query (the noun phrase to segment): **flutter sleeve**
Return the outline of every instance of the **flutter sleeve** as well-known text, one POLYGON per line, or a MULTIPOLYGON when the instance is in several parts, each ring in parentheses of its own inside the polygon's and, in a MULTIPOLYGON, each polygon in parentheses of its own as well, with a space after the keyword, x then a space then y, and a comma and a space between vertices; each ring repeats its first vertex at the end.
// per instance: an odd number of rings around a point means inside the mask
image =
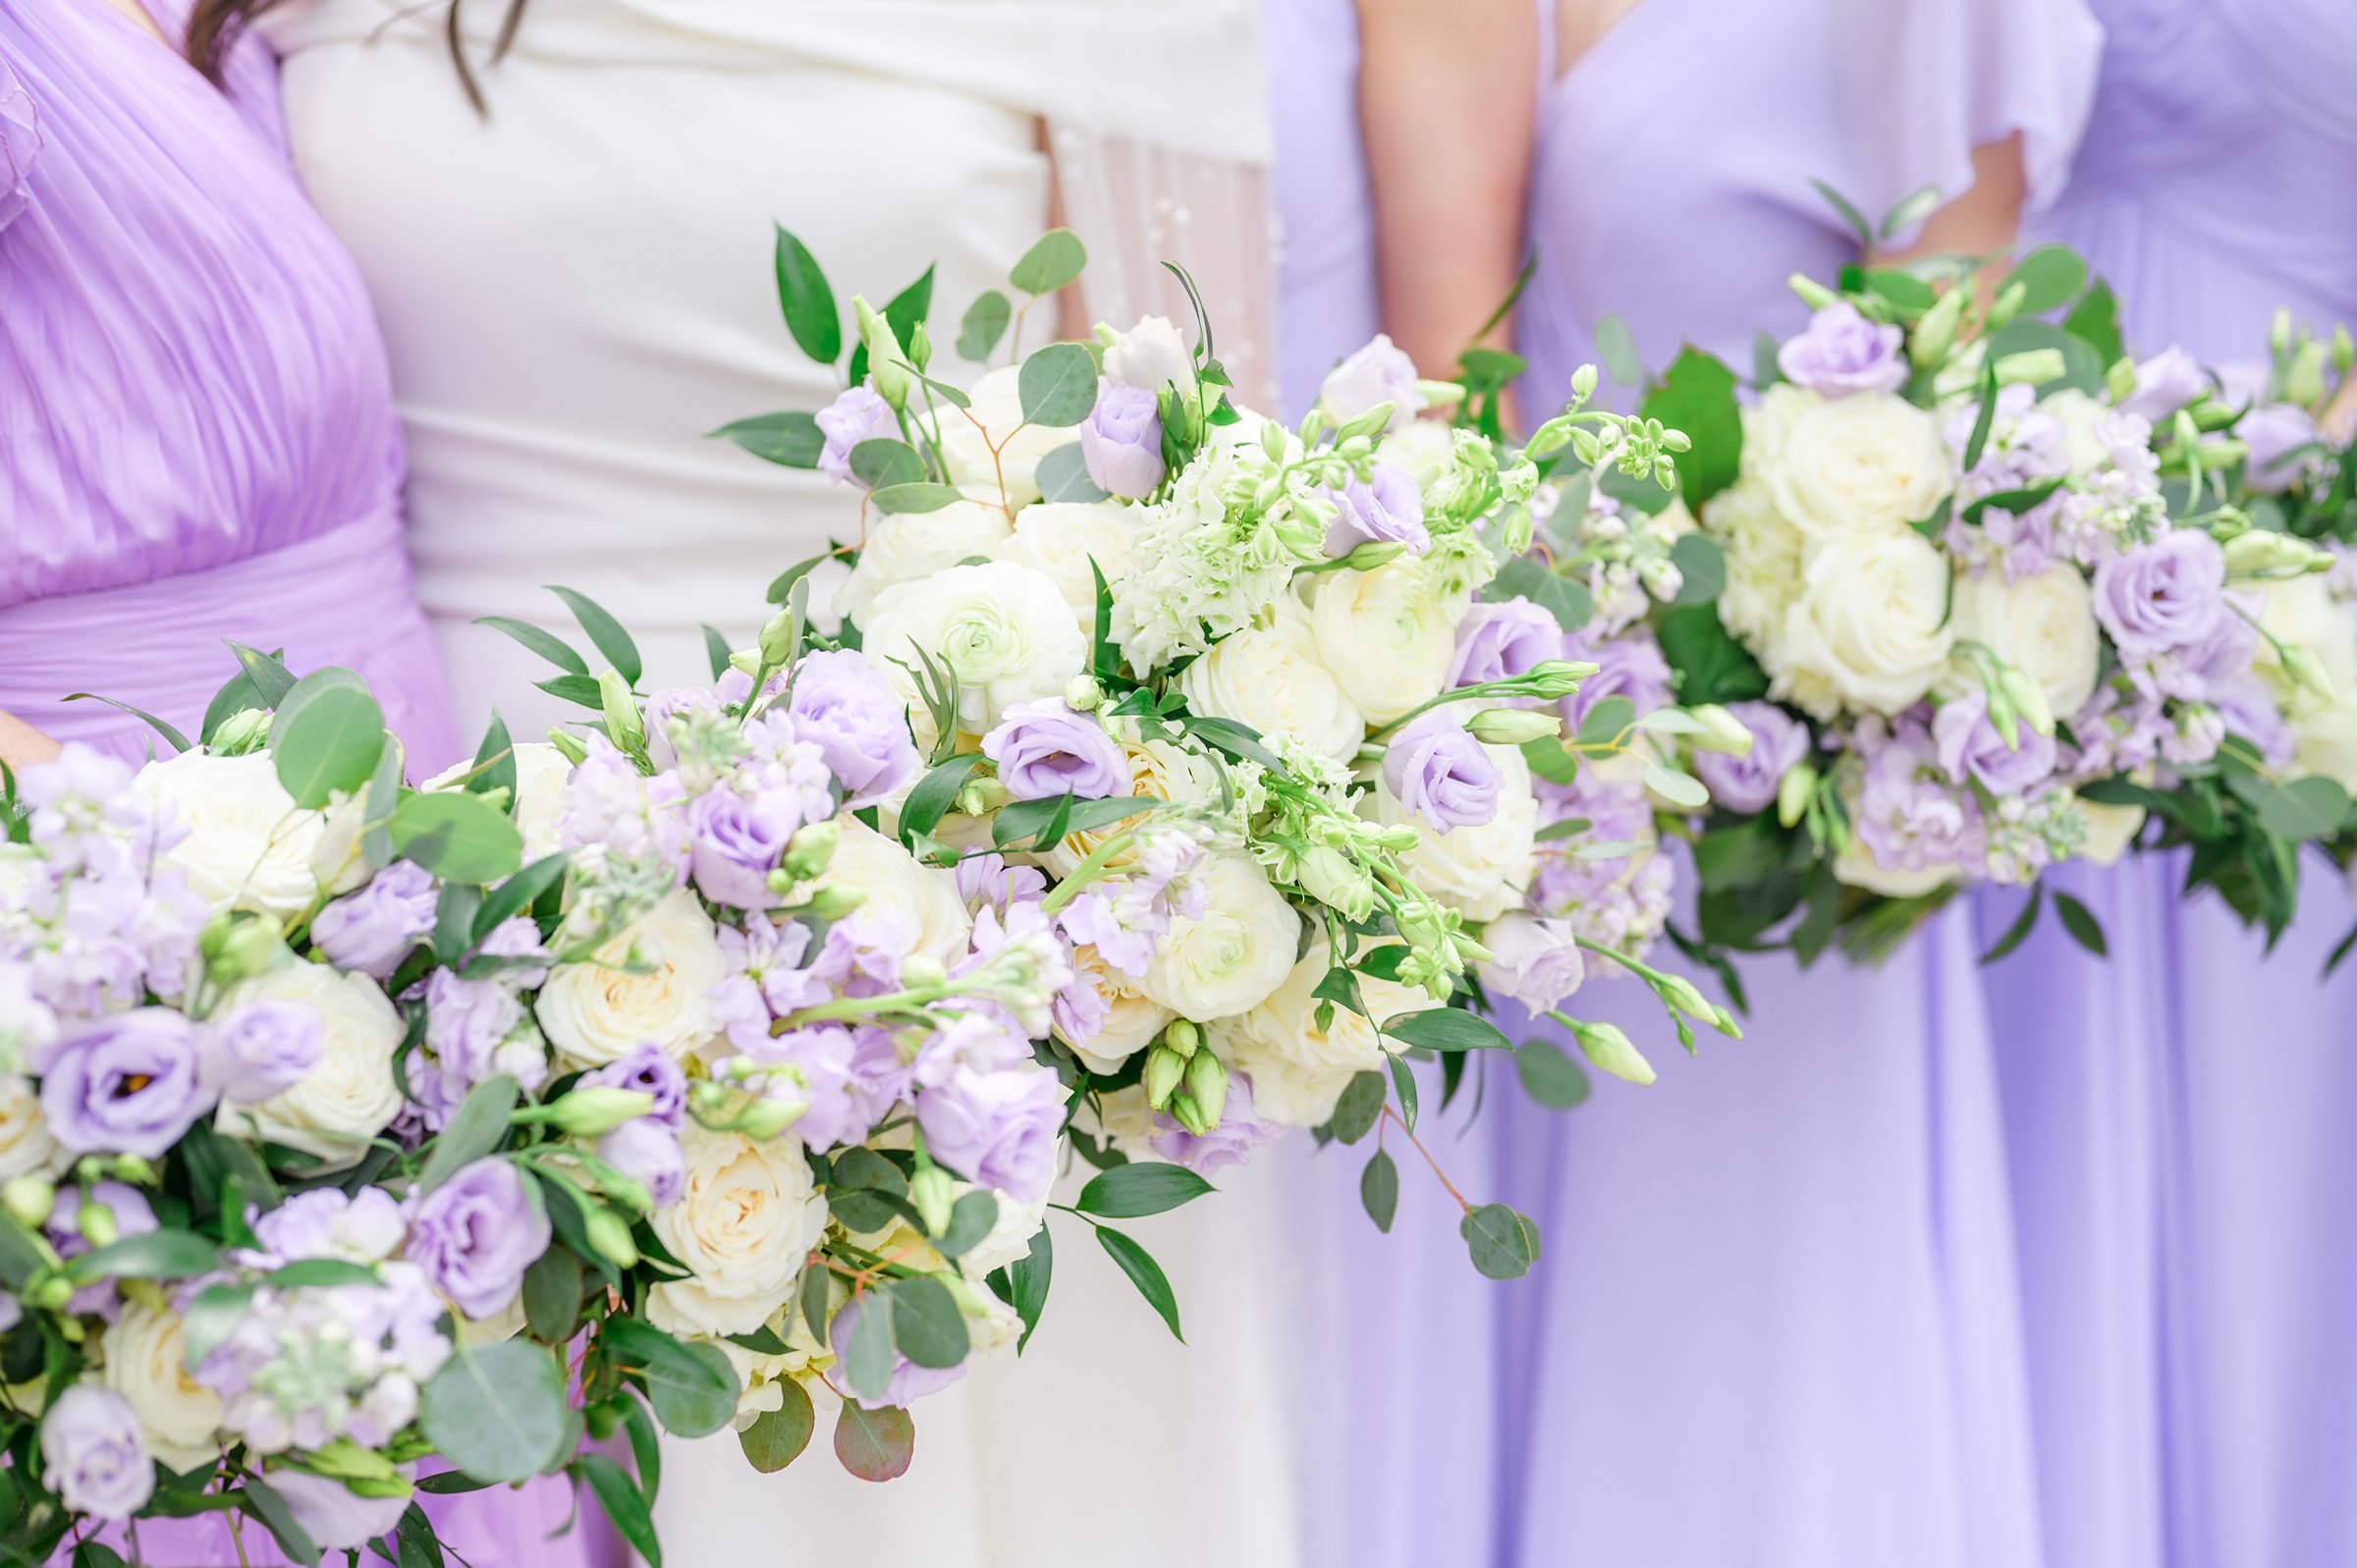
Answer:
POLYGON ((1856 162, 1856 190, 1876 213, 1924 186, 1935 187, 1951 199, 1972 185, 1972 150, 2018 134, 2022 140, 2030 211, 2052 202, 2064 185, 2095 98, 2104 44, 2104 30, 2082 0, 1834 0, 1836 69, 1847 133, 1856 162))
POLYGON ((5 59, 0 59, 0 232, 30 202, 28 176, 42 143, 42 131, 37 104, 5 59))

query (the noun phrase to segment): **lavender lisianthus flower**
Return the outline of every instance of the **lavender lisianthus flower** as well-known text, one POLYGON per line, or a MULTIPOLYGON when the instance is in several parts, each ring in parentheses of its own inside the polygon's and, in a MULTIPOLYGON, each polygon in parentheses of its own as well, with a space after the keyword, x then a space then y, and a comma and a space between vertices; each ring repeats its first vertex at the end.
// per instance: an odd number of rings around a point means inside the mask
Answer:
POLYGON ((466 1165, 417 1203, 405 1255, 422 1268, 431 1283, 469 1319, 492 1318, 514 1299, 525 1271, 548 1247, 552 1231, 546 1217, 531 1205, 517 1167, 505 1161, 488 1157, 466 1165))
POLYGON ((1322 381, 1318 402, 1322 408, 1339 426, 1386 402, 1394 406, 1385 433, 1398 430, 1425 406, 1413 361, 1384 334, 1380 334, 1340 361, 1322 381))
POLYGON ((1497 813, 1504 774, 1483 744, 1465 730, 1459 719, 1445 710, 1437 710, 1413 720, 1393 735, 1387 746, 1383 766, 1384 780, 1403 809, 1443 832, 1489 823, 1497 813))
MULTIPOLYGON (((721 925, 718 938, 727 976, 712 992, 713 1017, 740 1051, 756 1052, 770 1039, 770 1028, 775 1019, 829 999, 837 980, 802 967, 811 937, 807 928, 794 921, 779 922, 755 914, 740 926, 721 925)), ((618 1084, 622 1087, 646 1087, 639 1084, 618 1084)))
POLYGON ((2234 434, 2246 443, 2245 479, 2252 489, 2266 494, 2279 494, 2291 487, 2312 456, 2301 451, 2323 440, 2321 429, 2307 412, 2294 405, 2278 403, 2255 406, 2234 425, 2234 434))
MULTIPOLYGON (((268 1482, 314 1543, 330 1551, 354 1551, 393 1531, 411 1502, 408 1494, 392 1497, 363 1496, 353 1491, 343 1481, 289 1468, 270 1471, 268 1482)), ((403 1472, 414 1472, 413 1464, 400 1467, 403 1472)))
POLYGON ((783 902, 783 896, 770 889, 767 876, 779 866, 791 838, 806 822, 802 801, 790 791, 768 790, 749 796, 722 786, 697 795, 687 806, 691 871, 697 890, 714 902, 741 909, 765 909, 783 902))
POLYGON ((1218 1125, 1202 1135, 1191 1134, 1166 1113, 1156 1112, 1153 1123, 1157 1131, 1151 1146, 1163 1158, 1207 1176, 1247 1162, 1256 1150, 1283 1137, 1288 1129, 1283 1125, 1262 1120, 1256 1116, 1250 1077, 1233 1069, 1228 1075, 1226 1097, 1218 1125))
POLYGON ((1627 635, 1599 639, 1576 633, 1564 637, 1561 657, 1568 660, 1595 662, 1599 672, 1581 681, 1576 691, 1562 700, 1561 709, 1569 731, 1575 733, 1590 712, 1608 696, 1627 696, 1639 717, 1668 705, 1672 697, 1672 675, 1654 635, 1640 628, 1627 635))
POLYGON ((423 1111, 427 1127, 438 1130, 475 1085, 504 1072, 528 1091, 538 1089, 548 1077, 547 1051, 516 992, 498 978, 466 979, 454 970, 437 968, 426 977, 423 992, 427 1020, 421 1049, 406 1057, 407 1079, 411 1098, 423 1111))
POLYGON ((130 1518, 147 1503, 153 1491, 154 1470, 135 1408, 121 1393, 89 1383, 79 1383, 63 1391, 42 1417, 39 1436, 45 1482, 70 1510, 114 1522, 130 1518))
POLYGON ((2205 530, 2179 527, 2145 545, 2100 561, 2093 576, 2094 614, 2125 660, 2142 661, 2200 642, 2211 635, 2224 608, 2224 561, 2219 545, 2205 530))
POLYGON ((433 930, 438 891, 430 874, 413 862, 400 859, 382 869, 362 889, 327 904, 314 919, 310 931, 322 953, 339 968, 366 974, 380 982, 389 978, 408 953, 433 930))
POLYGON ((597 1155, 627 1175, 645 1186, 654 1207, 668 1207, 681 1199, 685 1183, 685 1161, 676 1132, 650 1116, 634 1118, 608 1131, 596 1141, 597 1155))
POLYGON ((1153 493, 1168 469, 1161 451, 1162 427, 1155 394, 1121 382, 1103 382, 1096 405, 1077 432, 1083 460, 1091 481, 1111 496, 1139 500, 1153 493))
POLYGON ((873 439, 899 440, 902 434, 890 404, 865 384, 848 388, 814 417, 826 441, 817 463, 817 470, 840 483, 854 480, 850 465, 850 453, 859 443, 873 439))
POLYGON ((1054 1175, 1055 1154, 1063 1123, 1066 1091, 1055 1073, 1035 1062, 1027 1046, 986 1015, 969 1013, 934 1035, 920 1051, 915 1064, 917 1119, 932 1158, 955 1172, 1014 1202, 1034 1203, 1044 1196, 1054 1175))
POLYGON ((1960 784, 1974 779, 1998 796, 2028 797, 2055 775, 2057 751, 2052 734, 2039 734, 2024 718, 2015 717, 2017 744, 2010 748, 1990 719, 1986 692, 1975 687, 1943 705, 1934 716, 1932 730, 1938 755, 1950 780, 1960 784))
POLYGON ((582 1074, 579 1085, 647 1093, 653 1102, 644 1119, 676 1131, 684 1125, 686 1106, 686 1080, 680 1062, 662 1048, 648 1043, 637 1047, 612 1062, 582 1074))
POLYGON ((1876 863, 1891 871, 1929 871, 1976 865, 1984 852, 1985 835, 1976 802, 1951 783, 1940 763, 1931 733, 1923 724, 1908 718, 1885 730, 1870 728, 1862 730, 1858 747, 1867 757, 1854 826, 1876 863))
POLYGON ((1807 755, 1810 735, 1806 727, 1777 704, 1753 701, 1728 705, 1727 712, 1751 732, 1754 744, 1742 757, 1723 752, 1696 752, 1693 769, 1719 807, 1750 815, 1764 810, 1776 799, 1782 778, 1807 755))
POLYGON ((198 1038, 200 1081, 217 1096, 245 1105, 258 1105, 300 1082, 317 1066, 324 1054, 324 1032, 317 1008, 289 1001, 262 1000, 244 1004, 202 1026, 198 1038))
POLYGON ((76 1153, 118 1153, 159 1160, 218 1098, 200 1082, 194 1025, 180 1012, 149 1005, 89 1021, 48 1047, 30 1065, 43 1079, 39 1098, 48 1130, 58 1144, 76 1153))
POLYGON ((1075 711, 1059 696, 1008 706, 1002 722, 981 740, 981 751, 997 765, 999 780, 1016 799, 1050 799, 1069 792, 1082 798, 1100 798, 1127 793, 1131 773, 1121 749, 1094 717, 1075 711))
POLYGON ((1832 399, 1858 393, 1894 393, 1906 384, 1908 369, 1901 351, 1902 331, 1896 326, 1870 322, 1847 301, 1837 300, 1815 311, 1807 328, 1779 349, 1778 366, 1787 381, 1832 399))
POLYGON ((1542 662, 1562 657, 1563 643, 1560 624, 1549 611, 1527 599, 1517 598, 1497 602, 1478 602, 1470 606, 1456 632, 1456 647, 1448 682, 1450 689, 1499 680, 1526 674, 1542 662))
POLYGON ((1414 477, 1397 463, 1379 460, 1371 465, 1367 479, 1349 479, 1341 490, 1324 492, 1338 510, 1324 536, 1323 547, 1329 559, 1341 559, 1366 543, 1400 543, 1414 556, 1429 552, 1432 540, 1424 521, 1423 496, 1414 477))
POLYGON ((804 656, 795 668, 790 709, 798 735, 819 748, 830 772, 842 783, 848 808, 859 809, 891 795, 917 772, 920 761, 908 729, 905 707, 872 661, 858 651, 846 649, 815 651, 804 656))
POLYGON ((1580 987, 1586 970, 1575 929, 1569 920, 1533 916, 1515 911, 1488 924, 1481 938, 1492 956, 1477 967, 1487 992, 1512 1000, 1535 1014, 1561 1005, 1580 987))
POLYGON ((2135 363, 2134 389, 2117 404, 2118 408, 2157 423, 2198 398, 2207 388, 2208 381, 2199 364, 2181 348, 2173 345, 2158 353, 2135 363))

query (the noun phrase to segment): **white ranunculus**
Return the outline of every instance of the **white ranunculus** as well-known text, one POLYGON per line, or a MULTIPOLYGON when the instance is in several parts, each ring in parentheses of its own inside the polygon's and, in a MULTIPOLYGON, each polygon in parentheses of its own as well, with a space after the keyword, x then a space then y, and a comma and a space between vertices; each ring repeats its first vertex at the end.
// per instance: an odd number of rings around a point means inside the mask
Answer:
POLYGON ((900 583, 922 580, 972 557, 991 557, 1011 535, 1007 514, 996 505, 963 499, 932 512, 886 514, 870 522, 858 560, 834 601, 839 613, 864 625, 879 594, 900 583))
POLYGON ((1004 1195, 997 1195, 997 1216, 991 1231, 958 1260, 959 1268, 969 1278, 980 1279, 993 1271, 1025 1257, 1035 1236, 1044 1227, 1052 1193, 1044 1193, 1031 1203, 1018 1203, 1004 1195))
MULTIPOLYGON (((561 849, 558 833, 565 810, 565 789, 572 766, 555 746, 545 741, 515 741, 512 749, 518 775, 517 797, 512 806, 512 817, 523 840, 522 859, 527 864, 561 849)), ((423 791, 461 788, 475 765, 469 760, 448 769, 418 786, 423 791)))
POLYGON ((1122 501, 1089 503, 1038 503, 1023 509, 1016 516, 1012 534, 995 549, 996 558, 1036 570, 1055 583, 1084 635, 1093 635, 1096 608, 1095 566, 1110 584, 1120 581, 1131 566, 1142 514, 1122 501))
POLYGON ((348 1167, 362 1158, 368 1140, 389 1126, 403 1108, 404 1098, 394 1079, 393 1060, 405 1033, 402 1017, 373 979, 316 964, 294 962, 275 967, 231 989, 218 1010, 223 1016, 255 1001, 285 1001, 308 1005, 321 1020, 323 1049, 320 1060, 303 1079, 264 1102, 250 1106, 224 1102, 217 1122, 225 1131, 290 1147, 316 1156, 327 1169, 348 1167))
POLYGON ((810 885, 813 889, 839 887, 865 894, 862 908, 904 915, 913 921, 918 935, 915 949, 950 964, 966 952, 971 922, 952 872, 922 865, 904 847, 847 815, 838 819, 841 836, 825 873, 810 885))
POLYGON ((1951 864, 1913 870, 1889 868, 1877 861, 1859 834, 1852 833, 1847 843, 1830 867, 1836 881, 1894 898, 1924 896, 1958 877, 1959 868, 1951 864))
POLYGON ((299 809, 278 779, 274 761, 266 751, 226 758, 192 751, 143 766, 134 782, 137 791, 168 806, 189 834, 163 859, 183 870, 192 890, 217 909, 242 908, 291 918, 309 906, 321 891, 310 862, 323 833, 324 813, 299 809))
POLYGON ((1103 372, 1109 379, 1151 393, 1159 393, 1167 385, 1190 388, 1195 381, 1193 358, 1178 329, 1168 317, 1149 314, 1125 332, 1115 333, 1103 352, 1103 372))
POLYGON ((877 599, 863 644, 870 657, 886 669, 896 659, 911 669, 922 669, 920 652, 948 665, 959 676, 960 726, 978 733, 989 729, 1008 705, 1058 695, 1089 663, 1088 645, 1054 579, 1036 570, 1005 561, 951 568, 927 579, 890 587, 877 599))
POLYGON ((2292 715, 2291 723, 2295 741, 2294 775, 2320 775, 2334 780, 2346 790, 2357 795, 2357 690, 2343 683, 2330 702, 2316 704, 2292 715))
POLYGON ((1389 1052, 1401 1048, 1377 1028, 1403 1014, 1436 1005, 1422 991, 1361 974, 1358 987, 1372 1020, 1337 1003, 1325 1029, 1318 1029, 1318 1001, 1313 993, 1331 967, 1330 947, 1321 936, 1270 996, 1249 1011, 1214 1024, 1210 1039, 1230 1066, 1250 1076, 1254 1114, 1261 1119, 1295 1126, 1317 1126, 1330 1118, 1342 1094, 1358 1071, 1383 1069, 1389 1052))
POLYGON ((1367 721, 1344 691, 1340 677, 1320 660, 1316 635, 1306 612, 1290 598, 1278 602, 1269 624, 1247 628, 1220 641, 1181 673, 1179 684, 1193 714, 1236 720, 1267 735, 1291 734, 1338 762, 1349 762, 1367 738, 1367 721))
POLYGON ((1805 534, 1817 539, 1875 537, 1905 529, 1910 522, 1929 515, 1954 483, 1953 461, 1933 416, 1896 396, 1870 393, 1818 402, 1799 413, 1784 433, 1782 456, 1762 471, 1781 512, 1805 534))
POLYGON ((1999 571, 1956 580, 1950 623, 1955 640, 1979 642, 2039 684, 2054 715, 2062 720, 2077 712, 2094 690, 2100 663, 2100 635, 2086 579, 2075 566, 2057 565, 2011 584, 1999 571))
POLYGON ((1208 901, 1200 918, 1176 917, 1139 985, 1146 996, 1189 1019, 1206 1021, 1244 1011, 1260 1002, 1283 981, 1291 966, 1300 932, 1300 919, 1254 861, 1239 854, 1220 853, 1201 871, 1208 901))
POLYGON ((939 422, 941 452, 951 484, 986 495, 994 504, 1003 499, 1009 513, 1041 499, 1035 473, 1041 458, 1075 439, 1070 429, 1025 425, 1019 397, 1019 367, 1009 366, 987 372, 970 389, 968 409, 941 406, 939 422), (994 460, 992 443, 1003 443, 994 460))
POLYGON ((665 895, 655 907, 610 941, 590 960, 557 965, 540 994, 534 1008, 547 1041, 573 1064, 591 1068, 609 1063, 645 1042, 683 1059, 717 1034, 709 997, 723 977, 724 964, 714 926, 691 892, 680 888, 665 895), (646 968, 640 973, 626 967, 634 956, 646 968))
POLYGON ((1093 945, 1081 945, 1072 949, 1072 964, 1079 982, 1088 986, 1105 1002, 1105 1016, 1096 1033, 1085 1040, 1075 1040, 1059 1027, 1054 1031, 1094 1073, 1116 1073, 1126 1059, 1148 1045, 1176 1015, 1170 1008, 1143 995, 1136 977, 1125 975, 1108 965, 1093 945))
POLYGON ((1438 900, 1476 921, 1493 919, 1519 905, 1536 866, 1537 805, 1527 762, 1516 747, 1489 744, 1485 749, 1502 775, 1496 813, 1488 823, 1440 831, 1406 811, 1381 779, 1361 809, 1384 825, 1411 824, 1418 829, 1418 844, 1400 857, 1414 883, 1438 900))
POLYGON ((713 1132, 690 1119, 680 1137, 687 1170, 681 1200, 652 1214, 651 1224, 662 1244, 693 1274, 690 1280, 657 1283, 650 1292, 650 1316, 661 1327, 706 1334, 750 1333, 791 1297, 805 1258, 825 1229, 827 1211, 799 1143, 790 1137, 758 1142, 735 1132, 713 1132))
POLYGON ((2146 820, 2147 812, 2143 806, 2105 804, 2081 798, 2078 804, 2087 821, 2088 833, 2075 857, 2100 866, 2111 866, 2123 857, 2146 820))
POLYGON ((1402 556, 1370 571, 1343 569, 1319 575, 1308 612, 1318 655, 1347 697, 1371 724, 1382 725, 1398 719, 1443 691, 1454 654, 1456 626, 1466 608, 1457 596, 1447 593, 1420 557, 1402 556))
MULTIPOLYGON (((1168 741, 1120 741, 1120 746, 1129 771, 1128 794, 1178 802, 1205 801, 1216 797, 1220 789, 1218 766, 1201 755, 1168 741)), ((1136 821, 1130 820, 1069 834, 1042 857, 1053 876, 1064 877, 1109 838, 1136 828, 1136 821)), ((1116 868, 1128 865, 1133 857, 1125 850, 1116 853, 1108 864, 1116 868)))
POLYGON ((73 1156, 51 1137, 32 1080, 21 1074, 0 1074, 0 1180, 27 1174, 53 1176, 72 1163, 73 1156))
POLYGON ((1778 382, 1763 390, 1757 404, 1741 409, 1742 441, 1738 471, 1745 479, 1760 480, 1782 460, 1792 427, 1804 414, 1824 402, 1822 395, 1788 382, 1778 382))
MULTIPOLYGON (((2263 603, 2258 622, 2265 632, 2286 644, 2306 647, 2316 656, 2338 693, 2357 686, 2357 609, 2341 601, 2331 591, 2325 576, 2311 573, 2294 578, 2262 582, 2263 603)), ((2291 689, 2272 643, 2262 638, 2255 652, 2254 663, 2281 692, 2291 689)), ((2316 699, 2310 694, 2292 701, 2294 708, 2316 699)))
POLYGON ((1779 691, 1823 720, 1834 718, 1837 706, 1893 716, 1923 698, 1946 668, 1954 633, 1946 622, 1949 566, 1941 553, 1911 530, 1903 529, 1877 537, 1818 541, 1808 548, 1801 597, 1787 615, 1776 674, 1779 691))
POLYGON ((1414 477, 1420 489, 1427 487, 1452 466, 1455 446, 1455 434, 1450 425, 1436 419, 1416 419, 1407 422, 1383 439, 1377 449, 1377 458, 1400 467, 1414 477))
POLYGON ((1786 613, 1799 596, 1803 538, 1777 511, 1764 486, 1747 477, 1710 501, 1707 511, 1709 532, 1722 543, 1727 580, 1717 603, 1725 626, 1765 662, 1776 657, 1786 613))
POLYGON ((164 1306, 134 1299, 125 1302, 120 1316, 103 1334, 101 1383, 126 1398, 137 1416, 150 1453, 175 1471, 185 1472, 218 1457, 223 1403, 214 1391, 193 1379, 186 1364, 182 1317, 164 1306))

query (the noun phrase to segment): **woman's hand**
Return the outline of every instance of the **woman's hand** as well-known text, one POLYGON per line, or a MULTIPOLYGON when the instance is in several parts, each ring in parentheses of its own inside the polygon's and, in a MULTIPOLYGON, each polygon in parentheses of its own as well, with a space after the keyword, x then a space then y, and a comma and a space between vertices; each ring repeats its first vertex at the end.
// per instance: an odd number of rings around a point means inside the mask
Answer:
POLYGON ((55 740, 0 709, 0 761, 14 771, 56 758, 61 748, 55 740))

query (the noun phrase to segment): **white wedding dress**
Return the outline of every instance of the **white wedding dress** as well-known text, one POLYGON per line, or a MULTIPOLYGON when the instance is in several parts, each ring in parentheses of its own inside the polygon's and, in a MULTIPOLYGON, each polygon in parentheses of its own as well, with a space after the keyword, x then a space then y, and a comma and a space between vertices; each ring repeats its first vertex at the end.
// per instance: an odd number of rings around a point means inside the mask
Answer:
MULTIPOLYGON (((1224 354, 1246 387, 1271 308, 1257 18, 1245 0, 532 0, 505 60, 487 63, 503 0, 471 0, 462 12, 489 115, 472 110, 446 52, 444 5, 402 0, 291 0, 261 22, 281 55, 294 151, 317 204, 359 260, 387 339, 410 458, 409 500, 417 591, 444 641, 466 723, 479 726, 495 698, 520 736, 568 714, 530 686, 551 670, 474 618, 512 616, 580 638, 543 583, 580 589, 637 634, 652 686, 704 678, 703 622, 748 642, 772 575, 856 528, 854 498, 816 475, 770 466, 706 434, 734 418, 829 402, 837 383, 796 351, 780 319, 770 259, 774 220, 805 241, 839 293, 886 299, 935 263, 933 343, 953 367, 958 314, 1047 228, 1057 182, 1063 215, 1090 242, 1089 311, 1115 321, 1150 308, 1185 318, 1158 259, 1183 259, 1207 285, 1224 354)), ((950 1568, 1295 1563, 1303 1531, 1288 1477, 1286 1336, 1316 1329, 1281 1321, 1280 1258, 1294 1256, 1272 1169, 1175 1214, 1133 1223, 1177 1284, 1190 1344, 1180 1348, 1079 1225, 1058 1225, 1059 1261, 1042 1328, 1020 1363, 1004 1357, 917 1408, 917 1460, 903 1481, 863 1491, 832 1459, 826 1412, 810 1452, 780 1477, 758 1477, 727 1434, 668 1454, 657 1515, 670 1561, 748 1568, 853 1559, 854 1550, 950 1568)))

